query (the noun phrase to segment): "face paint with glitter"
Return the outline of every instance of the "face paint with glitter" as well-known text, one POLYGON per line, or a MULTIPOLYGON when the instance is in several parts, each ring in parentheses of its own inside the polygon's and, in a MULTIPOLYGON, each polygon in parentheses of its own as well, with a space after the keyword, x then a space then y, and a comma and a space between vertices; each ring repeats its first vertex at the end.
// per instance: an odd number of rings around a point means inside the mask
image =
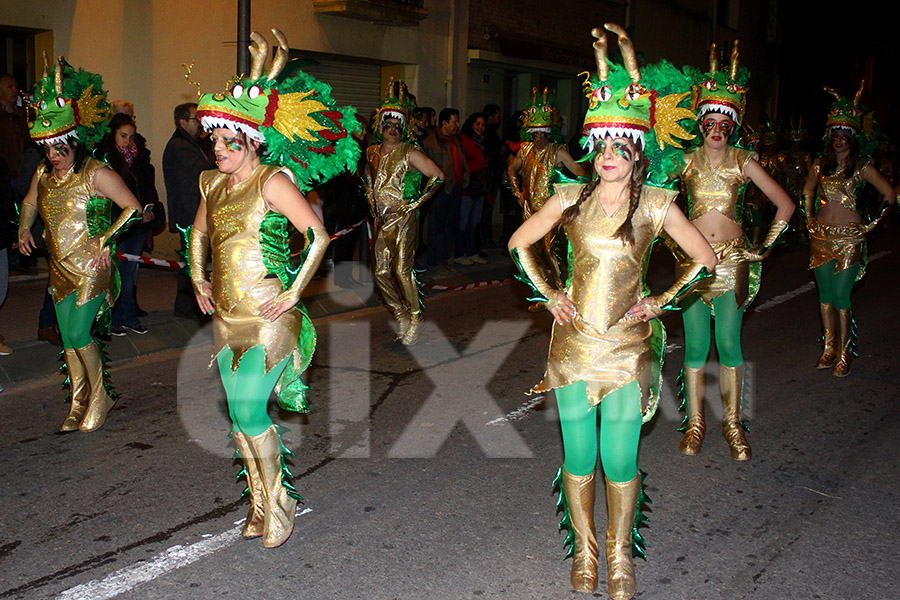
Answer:
POLYGON ((227 149, 231 151, 236 152, 243 150, 245 146, 242 140, 238 136, 232 137, 222 137, 220 138, 214 135, 213 134, 210 138, 214 146, 217 141, 221 139, 225 145, 227 149))
MULTIPOLYGON (((620 140, 612 142, 611 148, 620 157, 628 161, 633 160, 633 151, 626 142, 620 140)), ((607 145, 605 141, 601 140, 597 142, 596 149, 598 154, 601 155, 605 152, 607 145)))

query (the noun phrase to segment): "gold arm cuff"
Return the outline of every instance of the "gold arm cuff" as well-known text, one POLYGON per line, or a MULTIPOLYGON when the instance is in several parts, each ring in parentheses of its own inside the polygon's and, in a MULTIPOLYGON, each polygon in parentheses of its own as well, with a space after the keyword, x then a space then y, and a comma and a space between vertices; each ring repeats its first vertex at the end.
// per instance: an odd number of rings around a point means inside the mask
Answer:
POLYGON ((867 233, 873 231, 878 225, 885 216, 888 211, 892 208, 893 204, 891 203, 885 203, 883 207, 878 216, 866 225, 865 229, 867 233))
POLYGON ((400 208, 400 212, 404 214, 411 212, 415 210, 436 193, 440 185, 444 182, 436 177, 431 177, 428 181, 422 193, 418 199, 411 203, 400 208))
POLYGON ((746 251, 742 253, 742 257, 749 262, 757 262, 761 261, 767 257, 778 240, 788 227, 788 222, 783 220, 773 221, 759 250, 755 251, 746 251))
POLYGON ((679 310, 679 304, 681 299, 692 291, 702 279, 705 279, 711 276, 704 264, 697 262, 693 262, 690 267, 667 291, 660 295, 652 297, 647 301, 654 313, 658 314, 665 310, 679 310))
POLYGON ((803 206, 803 210, 807 225, 807 229, 810 224, 814 219, 814 199, 813 195, 809 194, 804 194, 803 206))
POLYGON ((137 219, 136 215, 139 211, 133 207, 125 207, 122 211, 117 219, 101 237, 100 242, 100 248, 106 247, 118 237, 122 233, 127 230, 133 221, 137 219))
POLYGON ((531 247, 516 247, 514 250, 515 256, 522 270, 529 280, 528 282, 536 291, 547 299, 547 309, 553 308, 556 303, 556 294, 558 290, 551 287, 544 277, 542 268, 538 264, 531 247))
POLYGON ((31 229, 36 220, 38 212, 35 205, 28 203, 23 203, 21 208, 18 231, 18 239, 21 244, 23 234, 31 229))
POLYGON ((279 294, 274 300, 279 303, 289 301, 293 304, 299 302, 302 292, 311 280, 324 256, 330 241, 329 235, 324 227, 318 226, 307 229, 307 235, 312 239, 309 251, 298 275, 291 287, 279 294))
POLYGON ((207 232, 200 231, 195 227, 191 227, 188 243, 187 253, 190 275, 195 294, 203 296, 203 284, 207 282, 206 275, 206 262, 209 237, 207 232))

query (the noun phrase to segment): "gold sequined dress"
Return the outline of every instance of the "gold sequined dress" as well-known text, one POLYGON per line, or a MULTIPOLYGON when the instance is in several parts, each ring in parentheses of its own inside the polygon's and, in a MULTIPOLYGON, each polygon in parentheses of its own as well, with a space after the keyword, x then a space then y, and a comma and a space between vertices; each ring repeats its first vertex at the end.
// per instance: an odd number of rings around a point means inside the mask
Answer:
POLYGON ((402 214, 397 211, 409 202, 404 193, 406 174, 419 173, 410 164, 409 159, 412 152, 420 150, 418 146, 408 143, 400 143, 385 155, 381 155, 381 145, 370 146, 367 151, 367 158, 373 175, 372 186, 376 224, 376 232, 373 251, 375 258, 375 281, 385 301, 395 313, 409 311, 413 316, 421 313, 418 287, 413 270, 414 257, 418 240, 418 218, 415 210, 402 214))
POLYGON ((213 326, 216 356, 227 347, 233 351, 233 368, 237 368, 244 352, 260 344, 265 348, 265 368, 267 372, 289 355, 293 355, 293 369, 299 373, 308 366, 315 344, 315 332, 300 302, 295 309, 287 311, 273 322, 259 316, 260 305, 278 295, 287 287, 279 276, 289 269, 290 251, 287 242, 289 224, 284 216, 271 210, 263 197, 264 185, 272 177, 282 172, 294 182, 293 174, 286 168, 260 164, 248 178, 230 188, 227 184, 230 175, 215 170, 203 171, 200 176, 200 191, 207 208, 207 224, 213 269, 211 275, 212 297, 215 303, 213 326))
MULTIPOLYGON (((861 223, 851 223, 844 225, 828 225, 815 220, 810 224, 810 259, 809 268, 813 269, 834 259, 836 273, 858 264, 862 265, 857 280, 863 277, 865 264, 865 226, 861 223)), ((866 182, 863 178, 863 174, 872 164, 871 160, 860 159, 850 177, 842 177, 835 174, 826 176, 822 174, 820 161, 816 160, 812 168, 817 178, 817 197, 814 210, 816 214, 829 202, 836 202, 846 209, 859 214, 857 203, 860 193, 866 182)))
MULTIPOLYGON (((687 201, 687 218, 693 222, 711 211, 717 211, 741 228, 741 199, 749 179, 745 172, 746 164, 757 155, 752 151, 734 147, 728 147, 722 160, 715 168, 711 167, 702 146, 684 153, 685 163, 681 178, 687 201)), ((752 301, 758 289, 761 269, 758 263, 748 264, 739 253, 748 246, 742 237, 730 240, 710 243, 718 261, 712 277, 700 281, 692 293, 698 295, 708 306, 712 306, 712 301, 730 291, 734 292, 738 309, 752 301)), ((691 259, 674 246, 673 250, 677 261, 676 274, 680 277, 691 265, 691 259)))
MULTIPOLYGON (((522 190, 524 198, 523 213, 523 218, 527 219, 542 208, 546 200, 551 196, 550 181, 556 162, 558 151, 565 146, 560 143, 549 143, 542 149, 537 149, 533 142, 524 142, 520 148, 519 153, 522 157, 523 175, 523 185, 522 190)), ((560 268, 556 258, 555 243, 557 236, 557 228, 553 228, 544 238, 542 243, 535 244, 537 260, 542 264, 551 284, 557 287, 562 287, 560 268)))
MULTIPOLYGON (((642 388, 644 422, 653 416, 658 400, 660 353, 666 335, 658 319, 647 322, 625 318, 626 312, 644 296, 643 272, 653 241, 661 232, 669 207, 677 194, 673 191, 644 185, 640 203, 632 218, 635 242, 632 247, 613 236, 628 215, 628 202, 624 202, 613 215, 607 215, 595 197, 587 199, 581 206, 579 215, 572 224, 565 227, 571 243, 574 261, 573 274, 567 293, 577 310, 571 322, 553 325, 547 367, 543 380, 531 391, 544 392, 583 381, 587 384, 588 398, 592 405, 598 405, 606 395, 636 380, 642 388)), ((576 202, 584 186, 580 184, 557 185, 556 193, 564 210, 576 202)))
POLYGON ((94 175, 100 169, 107 167, 106 163, 92 158, 87 160, 81 170, 76 173, 73 169, 60 179, 55 176, 52 169, 39 175, 37 191, 37 206, 40 216, 45 221, 44 237, 49 257, 49 290, 56 304, 72 293, 76 293, 76 305, 81 306, 103 294, 107 296, 107 308, 113 304, 117 295, 116 272, 112 266, 96 268, 90 264, 100 248, 100 239, 110 226, 113 201, 98 194, 94 186, 94 175))

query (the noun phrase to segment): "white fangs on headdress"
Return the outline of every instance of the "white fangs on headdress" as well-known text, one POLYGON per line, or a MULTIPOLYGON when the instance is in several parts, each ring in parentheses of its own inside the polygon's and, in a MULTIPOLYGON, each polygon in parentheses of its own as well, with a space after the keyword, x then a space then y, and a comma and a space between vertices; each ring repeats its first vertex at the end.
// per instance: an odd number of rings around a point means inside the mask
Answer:
POLYGON ((217 116, 203 116, 201 119, 201 124, 206 131, 211 131, 216 128, 226 128, 236 133, 241 132, 251 139, 265 144, 264 136, 256 129, 249 125, 237 122, 217 116))
POLYGON ((645 145, 644 132, 633 128, 623 127, 593 127, 588 130, 584 143, 583 148, 590 152, 595 148, 597 142, 608 136, 614 139, 620 137, 624 137, 630 139, 638 149, 644 150, 645 145))
POLYGON ((399 112, 387 109, 382 112, 381 117, 381 124, 383 125, 384 121, 389 118, 397 119, 401 121, 401 125, 404 129, 406 126, 406 119, 405 115, 399 112))
POLYGON ((551 128, 549 127, 529 127, 528 130, 531 133, 545 133, 550 134, 551 132, 551 128))
POLYGON ((62 144, 68 144, 72 140, 78 140, 77 131, 74 129, 70 131, 56 136, 41 139, 35 141, 40 145, 52 146, 62 144))
POLYGON ((710 113, 714 113, 723 114, 736 123, 739 122, 737 112, 730 106, 719 104, 712 102, 706 102, 699 107, 697 117, 702 120, 704 116, 710 113))
POLYGON ((847 133, 851 137, 857 137, 858 131, 851 127, 843 125, 834 125, 828 128, 829 137, 836 131, 847 133))

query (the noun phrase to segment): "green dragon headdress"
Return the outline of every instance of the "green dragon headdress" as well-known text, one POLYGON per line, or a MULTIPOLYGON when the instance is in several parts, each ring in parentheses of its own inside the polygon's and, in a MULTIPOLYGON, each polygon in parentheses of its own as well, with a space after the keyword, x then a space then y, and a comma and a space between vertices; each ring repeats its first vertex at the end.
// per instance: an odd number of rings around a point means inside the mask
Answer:
POLYGON ((593 44, 597 66, 596 75, 585 72, 584 90, 590 104, 585 118, 583 144, 591 153, 596 143, 607 136, 629 138, 642 150, 649 164, 647 182, 652 185, 667 185, 670 174, 678 171, 680 140, 688 140, 695 137, 683 128, 680 121, 695 119, 694 112, 679 105, 689 96, 690 81, 667 61, 644 67, 643 74, 638 66, 633 44, 622 27, 608 22, 603 28, 618 35, 618 44, 624 60, 624 68, 607 60, 607 41, 605 32, 597 27, 591 33, 598 40, 593 44))
POLYGON ((692 96, 692 106, 700 120, 708 113, 719 113, 727 116, 738 125, 742 123, 746 105, 746 92, 750 74, 748 69, 739 67, 739 59, 738 40, 734 40, 728 73, 719 71, 717 48, 715 43, 711 44, 709 56, 709 73, 700 73, 698 69, 690 67, 684 68, 694 80, 692 96))
POLYGON ((795 122, 793 116, 790 119, 790 126, 788 136, 790 142, 804 142, 807 137, 807 130, 803 123, 802 116, 801 114, 798 118, 797 122, 795 122))
POLYGON ((551 142, 563 142, 562 134, 559 125, 559 117, 555 98, 545 86, 543 94, 539 96, 537 87, 533 87, 531 101, 523 110, 522 126, 520 135, 523 140, 531 142, 533 133, 539 132, 548 133, 551 142))
POLYGON ((404 81, 400 80, 395 83, 391 76, 381 105, 376 112, 371 125, 375 143, 379 143, 383 140, 381 128, 384 119, 389 118, 399 119, 403 127, 403 141, 411 143, 415 142, 420 132, 416 123, 412 117, 415 109, 415 104, 408 94, 408 89, 404 81))
POLYGON ((826 86, 824 90, 834 96, 835 100, 828 113, 826 127, 829 136, 835 130, 844 131, 855 137, 862 129, 862 117, 865 110, 861 105, 860 101, 865 85, 865 79, 863 79, 857 92, 852 101, 842 96, 832 88, 826 86))
POLYGON ((47 56, 45 52, 43 77, 35 87, 33 105, 36 115, 35 121, 29 123, 30 135, 37 143, 49 145, 66 143, 75 138, 88 150, 105 135, 107 128, 106 114, 109 106, 100 75, 80 69, 76 71, 66 63, 64 56, 59 56, 51 78, 47 56))
POLYGON ((355 165, 361 149, 350 134, 360 129, 352 107, 337 108, 331 96, 329 86, 300 71, 286 78, 278 78, 288 63, 289 49, 285 37, 278 29, 272 29, 279 44, 268 73, 263 73, 269 47, 264 37, 257 32, 250 33, 252 64, 250 76, 240 78, 225 92, 203 94, 199 101, 197 115, 206 130, 221 127, 246 134, 249 138, 267 145, 261 162, 288 167, 295 174, 300 191, 306 191, 317 181, 324 181, 355 165))

